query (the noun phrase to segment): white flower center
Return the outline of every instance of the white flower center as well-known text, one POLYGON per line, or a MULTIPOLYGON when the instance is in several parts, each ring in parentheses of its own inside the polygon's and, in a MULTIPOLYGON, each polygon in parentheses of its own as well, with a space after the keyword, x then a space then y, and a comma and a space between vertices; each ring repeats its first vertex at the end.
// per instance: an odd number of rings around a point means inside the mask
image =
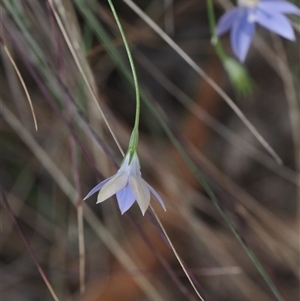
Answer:
POLYGON ((249 7, 253 7, 257 6, 257 5, 259 2, 259 0, 238 0, 238 5, 240 6, 249 7))
POLYGON ((249 14, 247 19, 249 23, 253 23, 257 21, 257 16, 253 13, 251 13, 249 14))

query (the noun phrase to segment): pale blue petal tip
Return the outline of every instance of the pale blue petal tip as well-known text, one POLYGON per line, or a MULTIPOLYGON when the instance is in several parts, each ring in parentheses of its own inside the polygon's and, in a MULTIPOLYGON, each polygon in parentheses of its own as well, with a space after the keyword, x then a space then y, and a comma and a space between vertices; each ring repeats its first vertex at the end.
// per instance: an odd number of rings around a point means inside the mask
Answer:
POLYGON ((248 14, 246 10, 242 10, 238 17, 235 21, 232 27, 230 35, 230 38, 233 51, 240 61, 244 61, 245 58, 249 48, 250 43, 249 43, 251 36, 248 34, 249 30, 249 26, 254 25, 249 23, 248 22, 248 14))
POLYGON ((275 12, 269 15, 263 11, 258 10, 260 11, 257 11, 257 23, 264 27, 265 28, 283 37, 290 40, 295 40, 295 36, 294 31, 290 22, 288 18, 283 15, 279 13, 275 12))
POLYGON ((220 19, 217 25, 216 32, 219 37, 229 30, 236 19, 239 11, 239 8, 233 8, 225 13, 220 19))
POLYGON ((266 12, 266 13, 275 12, 283 14, 291 14, 300 15, 300 9, 294 4, 287 1, 279 0, 264 0, 259 2, 258 7, 262 10, 266 12))
POLYGON ((155 197, 160 203, 164 210, 165 212, 166 210, 166 209, 165 205, 163 201, 157 192, 148 184, 147 185, 147 186, 149 190, 155 197))
POLYGON ((135 200, 135 198, 128 184, 127 185, 127 186, 116 193, 116 195, 120 211, 121 211, 121 214, 123 214, 134 204, 135 200))
POLYGON ((111 177, 107 179, 96 185, 86 196, 83 200, 85 200, 100 190, 101 190, 101 189, 111 178, 111 177))

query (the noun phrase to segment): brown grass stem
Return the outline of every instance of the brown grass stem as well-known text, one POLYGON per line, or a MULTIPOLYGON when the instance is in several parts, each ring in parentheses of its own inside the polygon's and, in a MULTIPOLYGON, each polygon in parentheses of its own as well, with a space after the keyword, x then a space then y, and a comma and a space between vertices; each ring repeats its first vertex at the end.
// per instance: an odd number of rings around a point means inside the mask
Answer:
POLYGON ((78 56, 77 53, 74 48, 66 30, 60 17, 56 10, 52 0, 48 0, 49 3, 52 11, 64 38, 66 42, 74 60, 81 74, 93 100, 97 108, 98 108, 103 119, 116 144, 120 151, 123 156, 125 154, 114 133, 103 111, 98 102, 97 97, 86 76, 82 67, 78 56))
POLYGON ((28 252, 32 258, 39 272, 49 291, 55 301, 59 301, 59 299, 56 294, 46 275, 38 261, 38 260, 26 237, 25 236, 16 218, 3 190, 0 186, 1 196, 2 200, 9 213, 10 216, 17 230, 25 245, 28 252))
POLYGON ((8 57, 18 77, 26 95, 31 111, 33 117, 34 125, 37 132, 38 130, 38 126, 36 117, 34 109, 31 98, 25 83, 21 74, 10 52, 5 43, 2 40, 2 45, 4 50, 8 57))
POLYGON ((192 279, 183 262, 175 248, 164 227, 158 216, 155 211, 153 207, 150 205, 151 210, 162 231, 170 246, 175 256, 179 263, 187 278, 195 292, 199 298, 200 300, 204 301, 204 299, 199 292, 195 285, 193 280, 192 279))
MULTIPOLYGON (((74 131, 73 120, 71 105, 71 101, 68 95, 64 92, 64 100, 66 108, 67 116, 67 121, 72 129, 69 135, 69 141, 71 156, 72 168, 72 172, 74 184, 78 196, 76 209, 77 213, 78 240, 79 258, 79 283, 80 293, 83 294, 85 290, 85 254, 84 231, 84 226, 82 208, 82 197, 80 185, 79 168, 78 169, 77 149, 76 144, 72 132, 74 131)), ((66 76, 66 70, 64 60, 61 51, 62 48, 58 37, 56 23, 53 17, 53 14, 50 14, 51 21, 51 25, 53 30, 54 39, 56 46, 56 52, 58 60, 58 71, 62 82, 65 86, 67 85, 66 76)))
MULTIPOLYGON (((131 218, 129 214, 125 214, 127 218, 134 228, 137 231, 144 242, 154 255, 156 258, 161 264, 165 269, 181 292, 186 296, 188 300, 193 301, 195 301, 195 297, 188 293, 188 291, 184 284, 182 283, 181 282, 178 276, 174 271, 168 262, 156 249, 147 237, 146 235, 133 219, 131 218)), ((161 231, 161 229, 158 230, 161 231)))
MULTIPOLYGON (((299 106, 297 102, 297 94, 295 90, 294 83, 289 66, 287 57, 284 49, 283 44, 280 38, 274 34, 271 34, 273 41, 274 46, 277 52, 276 59, 277 59, 278 67, 283 85, 288 105, 289 115, 292 134, 294 146, 294 152, 295 158, 296 170, 298 174, 298 199, 300 203, 300 200, 300 121, 299 106)), ((300 205, 299 203, 299 209, 300 205)))

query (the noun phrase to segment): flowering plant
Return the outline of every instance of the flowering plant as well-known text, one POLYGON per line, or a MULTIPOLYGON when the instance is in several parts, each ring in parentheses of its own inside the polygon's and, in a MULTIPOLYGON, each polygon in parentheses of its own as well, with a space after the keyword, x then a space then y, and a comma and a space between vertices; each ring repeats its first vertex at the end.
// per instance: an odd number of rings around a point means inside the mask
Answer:
POLYGON ((116 21, 123 40, 130 64, 132 71, 136 95, 136 106, 135 121, 126 155, 117 173, 113 176, 101 182, 92 189, 84 199, 84 200, 99 191, 97 204, 104 201, 115 194, 116 194, 119 207, 122 214, 126 212, 133 204, 136 200, 144 216, 150 204, 150 192, 155 196, 166 212, 166 208, 162 200, 156 191, 141 177, 140 166, 137 151, 139 132, 140 106, 140 95, 138 82, 134 64, 127 40, 119 20, 112 2, 109 0, 109 4, 116 21))
POLYGON ((238 6, 230 10, 223 15, 219 21, 217 27, 217 35, 222 35, 230 29, 230 38, 233 51, 240 61, 244 61, 250 47, 254 35, 256 23, 277 34, 289 40, 295 40, 295 33, 289 20, 284 14, 293 14, 300 15, 300 9, 288 1, 280 0, 238 0, 238 6))
POLYGON ((115 175, 103 181, 92 189, 85 198, 85 199, 89 197, 100 190, 97 200, 97 203, 101 203, 113 195, 116 194, 119 207, 122 214, 126 212, 133 204, 136 200, 144 216, 150 202, 150 191, 155 196, 165 210, 166 210, 164 203, 158 194, 141 176, 139 160, 136 152, 131 153, 129 150, 126 155, 119 170, 115 175))

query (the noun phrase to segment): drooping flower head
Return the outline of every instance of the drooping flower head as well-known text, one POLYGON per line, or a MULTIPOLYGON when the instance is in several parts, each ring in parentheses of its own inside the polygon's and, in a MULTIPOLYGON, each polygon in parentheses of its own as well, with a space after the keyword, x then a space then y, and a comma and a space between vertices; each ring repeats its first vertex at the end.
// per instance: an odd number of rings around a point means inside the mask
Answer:
POLYGON ((150 203, 150 193, 152 193, 160 203, 164 210, 166 211, 164 203, 158 194, 141 176, 139 160, 136 152, 132 152, 128 151, 117 173, 113 176, 103 181, 92 189, 84 199, 85 200, 95 193, 99 191, 97 199, 97 204, 106 200, 110 197, 116 194, 119 207, 122 214, 126 212, 133 204, 136 200, 143 214, 144 215, 150 203))
POLYGON ((217 35, 221 35, 230 30, 230 38, 233 51, 240 61, 244 61, 246 57, 254 35, 256 23, 273 32, 289 40, 295 40, 295 36, 293 28, 289 20, 284 14, 293 14, 300 15, 300 9, 288 1, 280 0, 238 0, 238 6, 230 10, 223 15, 219 21, 217 27, 217 35))

